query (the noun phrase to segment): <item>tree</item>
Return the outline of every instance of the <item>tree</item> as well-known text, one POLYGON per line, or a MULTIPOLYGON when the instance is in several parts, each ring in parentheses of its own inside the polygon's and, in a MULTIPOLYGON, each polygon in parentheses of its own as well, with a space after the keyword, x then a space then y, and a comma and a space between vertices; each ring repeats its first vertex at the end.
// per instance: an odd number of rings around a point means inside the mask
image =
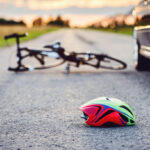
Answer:
POLYGON ((56 16, 58 17, 54 20, 48 22, 48 25, 60 26, 65 27, 69 27, 69 20, 65 20, 60 16, 56 16))

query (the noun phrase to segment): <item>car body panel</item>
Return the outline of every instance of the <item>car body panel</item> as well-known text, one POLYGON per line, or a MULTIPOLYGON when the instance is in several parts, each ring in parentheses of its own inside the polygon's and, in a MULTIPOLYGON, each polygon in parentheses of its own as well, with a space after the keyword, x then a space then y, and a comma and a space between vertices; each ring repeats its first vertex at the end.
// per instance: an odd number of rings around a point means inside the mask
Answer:
POLYGON ((150 0, 144 0, 140 2, 139 5, 137 5, 133 11, 133 14, 136 18, 136 26, 134 27, 134 31, 133 35, 135 40, 136 40, 135 45, 136 50, 135 51, 144 57, 150 59, 150 0), (138 50, 137 48, 138 45, 138 50), (136 45, 137 43, 137 47, 136 45))
POLYGON ((134 30, 134 38, 138 41, 140 45, 140 49, 139 53, 145 57, 150 58, 150 26, 138 26, 140 27, 135 27, 134 30))

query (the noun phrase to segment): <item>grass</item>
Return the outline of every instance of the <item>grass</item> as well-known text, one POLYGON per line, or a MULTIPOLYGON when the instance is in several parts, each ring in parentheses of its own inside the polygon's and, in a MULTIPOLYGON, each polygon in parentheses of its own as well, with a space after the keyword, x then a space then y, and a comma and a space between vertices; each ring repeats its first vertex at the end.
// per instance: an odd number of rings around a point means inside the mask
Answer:
POLYGON ((39 36, 49 32, 56 31, 60 29, 60 27, 56 27, 48 26, 38 27, 28 28, 24 26, 0 26, 0 47, 3 47, 14 44, 15 43, 15 39, 10 39, 6 41, 8 41, 7 43, 4 39, 4 36, 7 35, 14 33, 24 33, 28 32, 30 34, 26 37, 21 39, 21 42, 33 39, 39 36))
POLYGON ((133 27, 118 27, 113 29, 107 28, 87 28, 89 29, 93 29, 99 31, 108 32, 120 34, 123 34, 132 36, 133 34, 133 27))

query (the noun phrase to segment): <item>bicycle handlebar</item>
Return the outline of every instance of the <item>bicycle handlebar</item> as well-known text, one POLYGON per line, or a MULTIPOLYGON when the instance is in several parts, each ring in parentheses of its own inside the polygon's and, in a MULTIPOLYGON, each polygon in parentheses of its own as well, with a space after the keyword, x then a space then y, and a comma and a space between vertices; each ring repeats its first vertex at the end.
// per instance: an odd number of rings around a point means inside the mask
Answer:
POLYGON ((25 37, 29 34, 28 33, 20 34, 15 33, 8 35, 4 36, 5 41, 6 40, 12 38, 18 38, 25 37))

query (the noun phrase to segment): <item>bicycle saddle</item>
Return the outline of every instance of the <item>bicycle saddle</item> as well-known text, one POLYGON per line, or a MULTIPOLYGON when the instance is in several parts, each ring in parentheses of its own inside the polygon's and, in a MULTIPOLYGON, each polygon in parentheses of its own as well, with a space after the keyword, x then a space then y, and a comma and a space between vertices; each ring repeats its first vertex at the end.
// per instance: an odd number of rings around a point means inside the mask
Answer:
POLYGON ((45 45, 44 48, 56 49, 60 48, 61 43, 59 42, 57 42, 51 45, 45 45))

